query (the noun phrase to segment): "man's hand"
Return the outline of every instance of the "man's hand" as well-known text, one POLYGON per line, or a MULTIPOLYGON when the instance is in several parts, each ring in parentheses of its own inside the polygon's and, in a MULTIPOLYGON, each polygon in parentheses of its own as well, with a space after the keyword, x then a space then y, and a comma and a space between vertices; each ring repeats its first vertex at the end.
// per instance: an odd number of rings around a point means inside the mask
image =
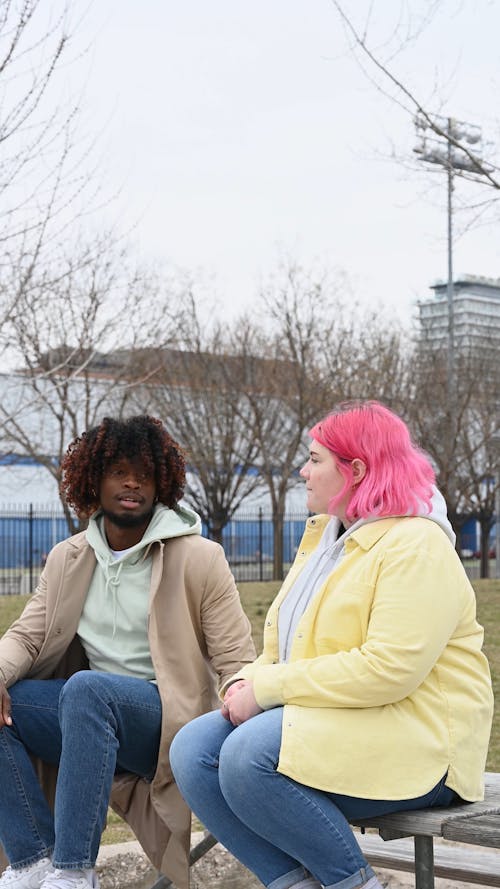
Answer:
POLYGON ((12 725, 11 710, 11 698, 4 683, 0 681, 0 729, 5 725, 10 726, 12 725))
POLYGON ((261 707, 257 704, 253 690, 253 685, 251 681, 242 679, 232 684, 226 693, 222 710, 222 715, 234 725, 237 726, 263 711, 261 707))

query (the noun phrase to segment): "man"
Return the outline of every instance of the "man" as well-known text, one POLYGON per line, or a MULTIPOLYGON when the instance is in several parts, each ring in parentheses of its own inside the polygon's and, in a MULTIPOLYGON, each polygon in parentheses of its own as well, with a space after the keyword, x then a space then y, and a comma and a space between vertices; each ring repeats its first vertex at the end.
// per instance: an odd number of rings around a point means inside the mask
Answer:
POLYGON ((86 889, 97 885, 94 867, 109 802, 130 823, 152 862, 180 886, 187 885, 190 814, 173 781, 168 759, 169 744, 178 729, 190 719, 217 706, 216 682, 220 686, 255 655, 248 621, 242 610, 235 583, 220 546, 201 537, 199 516, 179 504, 185 479, 185 462, 179 449, 158 419, 140 415, 121 422, 109 418, 71 443, 62 464, 62 492, 80 517, 90 517, 87 530, 57 545, 49 555, 37 589, 23 613, 0 641, 0 840, 10 864, 0 878, 0 889, 86 889), (51 778, 55 790, 54 813, 45 799, 51 778), (43 762, 42 788, 32 762, 43 762))

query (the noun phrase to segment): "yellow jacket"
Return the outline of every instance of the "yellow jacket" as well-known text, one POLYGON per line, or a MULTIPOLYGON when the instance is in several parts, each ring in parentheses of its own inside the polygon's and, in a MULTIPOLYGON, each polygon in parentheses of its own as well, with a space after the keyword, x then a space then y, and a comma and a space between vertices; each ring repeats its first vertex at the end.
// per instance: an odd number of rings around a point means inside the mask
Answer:
POLYGON ((309 518, 296 559, 265 621, 263 654, 237 674, 253 680, 256 699, 263 709, 284 705, 282 742, 278 770, 304 784, 329 791, 371 799, 407 799, 427 793, 447 771, 447 784, 466 800, 474 801, 483 798, 483 775, 491 725, 493 700, 488 663, 482 651, 483 629, 476 621, 475 595, 451 543, 434 521, 417 517, 383 519, 361 526, 346 540, 345 555, 306 608, 295 633, 289 663, 278 663, 278 611, 281 602, 321 537, 329 516, 309 518))

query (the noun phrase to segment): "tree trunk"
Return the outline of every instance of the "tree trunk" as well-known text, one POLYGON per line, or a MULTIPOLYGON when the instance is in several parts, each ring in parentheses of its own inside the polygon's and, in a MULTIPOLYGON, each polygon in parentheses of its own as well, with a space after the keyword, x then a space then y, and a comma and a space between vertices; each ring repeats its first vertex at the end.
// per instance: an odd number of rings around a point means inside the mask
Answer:
POLYGON ((273 525, 273 580, 282 580, 284 575, 283 565, 284 557, 283 537, 284 523, 284 516, 281 509, 279 512, 275 512, 272 519, 273 525))
POLYGON ((480 520, 480 578, 488 578, 490 566, 489 559, 489 535, 491 524, 490 519, 480 520))
POLYGON ((464 517, 451 506, 447 504, 447 513, 448 517, 456 536, 455 549, 460 558, 461 556, 461 532, 465 521, 464 517))
POLYGON ((215 525, 217 526, 210 525, 208 530, 210 538, 222 546, 223 544, 223 527, 225 526, 219 525, 215 525))

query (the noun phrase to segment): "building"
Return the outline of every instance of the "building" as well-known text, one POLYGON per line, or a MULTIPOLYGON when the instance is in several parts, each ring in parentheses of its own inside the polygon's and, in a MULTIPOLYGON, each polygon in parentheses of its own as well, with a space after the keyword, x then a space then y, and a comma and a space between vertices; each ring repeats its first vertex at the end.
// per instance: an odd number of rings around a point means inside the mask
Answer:
MULTIPOLYGON (((495 350, 500 349, 500 280, 477 276, 463 275, 453 283, 453 311, 454 345, 457 352, 479 348, 483 349, 489 345, 495 350)), ((447 346, 448 322, 447 281, 438 281, 431 286, 435 296, 419 301, 418 305, 421 336, 433 347, 439 348, 447 346)))
MULTIPOLYGON (((420 354, 432 377, 437 395, 433 410, 446 417, 449 424, 445 438, 454 445, 448 456, 444 474, 462 494, 468 512, 472 513, 463 527, 461 536, 463 551, 477 552, 480 547, 481 534, 487 535, 485 529, 481 531, 477 516, 489 513, 493 524, 488 549, 495 548, 494 537, 500 535, 500 524, 494 520, 499 511, 494 506, 496 488, 500 483, 497 443, 499 434, 500 396, 500 280, 479 276, 464 275, 453 281, 453 352, 448 355, 448 286, 446 281, 438 281, 431 285, 433 296, 418 302, 420 354)), ((482 539, 483 550, 488 543, 482 539)), ((500 577, 500 563, 496 571, 500 577)))

